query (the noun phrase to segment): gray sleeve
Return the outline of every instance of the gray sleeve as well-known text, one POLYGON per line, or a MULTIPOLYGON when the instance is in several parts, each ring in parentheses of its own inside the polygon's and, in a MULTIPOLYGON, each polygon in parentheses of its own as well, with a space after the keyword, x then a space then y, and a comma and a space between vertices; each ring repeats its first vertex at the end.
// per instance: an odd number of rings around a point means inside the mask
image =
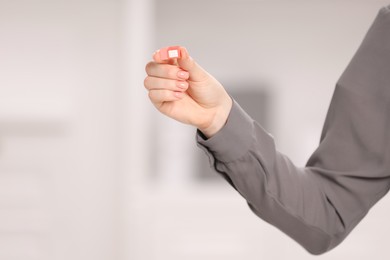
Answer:
POLYGON ((206 140, 198 130, 197 143, 208 154, 212 165, 246 200, 253 212, 264 220, 278 228, 296 241, 312 254, 321 254, 337 246, 351 231, 367 213, 372 206, 387 193, 390 187, 390 6, 382 8, 354 57, 337 83, 324 126, 320 144, 304 168, 298 168, 285 156, 277 151, 272 137, 246 114, 235 101, 226 124, 216 135, 206 140))

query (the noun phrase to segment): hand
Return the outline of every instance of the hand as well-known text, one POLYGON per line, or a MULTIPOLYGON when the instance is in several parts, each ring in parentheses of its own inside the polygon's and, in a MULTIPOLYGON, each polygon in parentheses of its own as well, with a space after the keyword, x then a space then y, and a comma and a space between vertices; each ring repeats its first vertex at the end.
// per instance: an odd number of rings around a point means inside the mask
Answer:
POLYGON ((145 87, 149 92, 149 98, 158 110, 162 113, 178 121, 195 126, 207 137, 211 137, 221 129, 225 124, 232 106, 232 100, 222 85, 195 62, 190 56, 185 48, 180 47, 181 58, 162 61, 158 51, 153 54, 153 61, 146 64, 146 70, 147 76, 144 82, 145 87))

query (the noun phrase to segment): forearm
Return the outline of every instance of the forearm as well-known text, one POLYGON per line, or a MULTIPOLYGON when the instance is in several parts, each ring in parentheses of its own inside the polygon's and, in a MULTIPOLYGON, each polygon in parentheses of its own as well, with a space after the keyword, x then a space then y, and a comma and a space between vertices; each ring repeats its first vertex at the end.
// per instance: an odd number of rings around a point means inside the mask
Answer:
POLYGON ((342 230, 341 222, 333 206, 328 203, 319 183, 309 170, 295 167, 287 158, 276 151, 272 137, 246 114, 235 102, 226 124, 218 134, 207 140, 198 135, 198 141, 200 145, 212 159, 215 169, 227 178, 236 189, 247 201, 253 211, 264 220, 276 226, 297 241, 308 250, 313 253, 320 253, 328 250, 336 234, 342 230))
POLYGON ((234 104, 226 124, 216 135, 206 141, 198 134, 198 142, 213 160, 213 167, 226 177, 229 181, 246 200, 254 212, 266 221, 276 226, 294 239, 312 253, 317 254, 325 252, 339 244, 351 231, 367 213, 372 206, 389 191, 390 183, 390 119, 389 115, 390 99, 390 11, 388 6, 380 10, 378 15, 356 54, 338 82, 324 126, 320 144, 305 168, 297 168, 283 155, 276 150, 272 137, 247 115, 238 105, 234 104))

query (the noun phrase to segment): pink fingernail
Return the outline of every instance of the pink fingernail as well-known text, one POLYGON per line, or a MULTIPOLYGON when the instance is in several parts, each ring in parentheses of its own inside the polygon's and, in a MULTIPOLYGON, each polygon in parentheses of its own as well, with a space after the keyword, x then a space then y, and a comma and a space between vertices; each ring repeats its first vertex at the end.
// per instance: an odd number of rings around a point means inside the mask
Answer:
POLYGON ((177 84, 178 87, 184 89, 188 88, 187 87, 187 83, 178 81, 177 84))
POLYGON ((186 71, 179 71, 178 74, 177 74, 179 78, 184 79, 188 79, 189 77, 189 73, 186 71))

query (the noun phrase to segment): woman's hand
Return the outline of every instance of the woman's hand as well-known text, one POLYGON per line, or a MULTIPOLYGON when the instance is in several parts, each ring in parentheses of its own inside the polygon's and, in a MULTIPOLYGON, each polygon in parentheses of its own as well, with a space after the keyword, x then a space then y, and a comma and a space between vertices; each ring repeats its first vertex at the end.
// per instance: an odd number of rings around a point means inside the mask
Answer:
POLYGON ((144 82, 145 87, 149 92, 149 98, 158 110, 162 113, 178 121, 195 126, 207 137, 211 137, 221 129, 225 124, 232 106, 232 100, 222 85, 202 68, 189 56, 188 51, 183 47, 179 47, 180 57, 176 59, 162 60, 159 51, 153 53, 153 61, 146 64, 146 70, 147 76, 144 82))

